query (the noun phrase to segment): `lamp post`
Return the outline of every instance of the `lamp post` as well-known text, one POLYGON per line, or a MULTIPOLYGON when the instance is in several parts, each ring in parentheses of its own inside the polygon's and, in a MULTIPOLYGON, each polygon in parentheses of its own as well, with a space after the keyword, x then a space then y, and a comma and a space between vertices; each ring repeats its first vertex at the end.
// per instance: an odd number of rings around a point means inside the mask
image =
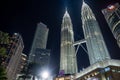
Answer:
POLYGON ((41 72, 40 76, 41 80, 47 80, 49 76, 49 72, 48 71, 45 71, 41 72))
POLYGON ((49 73, 46 71, 42 73, 42 77, 43 79, 47 79, 49 77, 49 73))

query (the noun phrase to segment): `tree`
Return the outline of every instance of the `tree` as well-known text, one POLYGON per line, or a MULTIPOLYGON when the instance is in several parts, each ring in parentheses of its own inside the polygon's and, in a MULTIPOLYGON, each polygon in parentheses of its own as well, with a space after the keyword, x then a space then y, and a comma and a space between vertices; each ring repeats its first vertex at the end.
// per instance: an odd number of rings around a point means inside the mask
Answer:
POLYGON ((7 51, 10 41, 10 37, 8 33, 0 31, 0 66, 2 61, 3 59, 3 58, 7 57, 7 51))
POLYGON ((7 52, 6 49, 7 48, 1 47, 0 50, 0 55, 1 57, 5 57, 7 52))
POLYGON ((10 42, 10 39, 9 34, 4 32, 0 31, 0 80, 7 80, 6 73, 6 72, 5 68, 1 65, 3 61, 3 59, 4 61, 7 56, 7 49, 10 42))
POLYGON ((6 48, 2 47, 0 49, 0 65, 1 65, 3 61, 4 61, 6 56, 7 56, 6 53, 6 48))
POLYGON ((0 80, 7 80, 5 68, 4 69, 1 65, 0 67, 0 80))
POLYGON ((8 39, 10 38, 8 33, 7 33, 0 31, 0 44, 9 44, 10 40, 8 39))

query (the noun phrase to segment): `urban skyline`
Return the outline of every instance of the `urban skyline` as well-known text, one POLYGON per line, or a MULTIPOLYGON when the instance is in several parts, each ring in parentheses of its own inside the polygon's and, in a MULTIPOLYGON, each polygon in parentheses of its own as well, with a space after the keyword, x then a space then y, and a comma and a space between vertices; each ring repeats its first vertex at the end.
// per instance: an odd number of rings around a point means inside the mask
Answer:
MULTIPOLYGON (((56 14, 54 19, 54 16, 52 22, 50 19, 52 19, 51 17, 48 22, 47 18, 46 20, 47 15, 51 15, 49 14, 44 14, 46 15, 44 16, 45 17, 36 18, 38 15, 34 17, 31 16, 32 14, 31 12, 30 15, 28 15, 27 18, 24 18, 26 19, 20 22, 18 22, 23 19, 19 17, 23 15, 24 16, 29 13, 22 14, 24 13, 24 12, 20 14, 15 13, 18 15, 16 16, 14 16, 13 19, 12 21, 8 22, 2 18, 1 19, 1 26, 5 27, 0 30, 11 32, 9 33, 15 32, 19 32, 21 33, 23 37, 25 42, 23 43, 28 44, 25 46, 30 46, 32 41, 33 38, 33 34, 35 30, 34 28, 35 28, 35 23, 40 21, 45 23, 45 24, 49 26, 50 30, 48 45, 47 49, 48 48, 51 49, 53 53, 52 55, 53 55, 52 57, 58 58, 59 56, 59 43, 58 45, 60 39, 59 38, 59 33, 62 17, 63 13, 64 15, 65 10, 66 9, 62 8, 66 6, 61 6, 60 5, 59 10, 61 7, 61 11, 62 12, 58 11, 59 12, 61 13, 57 14, 56 12, 56 14), (32 18, 36 20, 34 20, 31 26, 31 29, 26 28, 24 27, 26 26, 30 26, 29 25, 31 21, 32 23, 32 18), (32 17, 29 21, 28 19, 30 19, 28 18, 29 16, 32 17), (23 28, 21 30, 21 26, 24 26, 23 28), (60 17, 56 17, 59 15, 61 15, 60 17), (31 36, 30 35, 29 37, 30 33, 32 33, 31 36), (31 40, 31 42, 27 41, 29 40, 31 40), (57 23, 55 20, 57 20, 58 19, 57 23), (46 19, 42 20, 44 18, 46 19), (18 20, 19 18, 20 20, 18 20), (5 23, 6 21, 6 25, 5 23), (53 23, 54 21, 54 25, 53 23), (33 25, 34 27, 32 27, 33 25), (57 27, 58 26, 60 27, 57 27), (29 32, 26 32, 27 31, 29 32), (26 38, 29 38, 27 39, 26 38)), ((100 19, 99 19, 98 18, 101 17, 97 14, 103 15, 99 13, 98 13, 94 15, 98 15, 97 18, 98 19, 99 21, 99 23, 104 23, 100 25, 104 25, 104 27, 102 27, 102 30, 104 34, 103 34, 105 38, 105 33, 108 35, 106 35, 107 45, 111 54, 113 58, 117 58, 120 59, 119 55, 118 52, 119 54, 118 46, 117 46, 115 41, 111 35, 107 34, 105 30, 108 30, 106 31, 110 32, 108 28, 107 27, 108 27, 105 22, 100 22, 100 19), (106 27, 107 29, 103 30, 106 25, 106 27), (112 45, 115 45, 115 47, 112 47, 112 45), (119 56, 116 56, 117 55, 119 56)), ((71 7, 76 5, 73 3, 71 6, 71 4, 68 4, 68 13, 69 11, 71 16, 72 14, 73 26, 74 26, 75 38, 76 41, 82 37, 84 36, 81 36, 82 32, 83 31, 79 28, 81 27, 80 24, 81 24, 80 19, 80 13, 79 13, 79 17, 77 18, 76 13, 73 13, 73 12, 71 7), (78 21, 75 21, 75 18, 78 19, 78 21)), ((85 64, 83 65, 83 62, 81 62, 82 61, 86 60, 85 59, 81 59, 81 61, 80 60, 80 64, 79 67, 80 65, 81 67, 78 68, 81 68, 87 66, 86 64, 89 64, 87 63, 85 64)), ((27 49, 30 47, 26 47, 26 50, 25 48, 24 53, 28 54, 30 49, 27 49)), ((77 4, 76 8, 77 6, 76 10, 74 6, 75 12, 76 12, 80 12, 80 8, 79 9, 77 4)), ((82 56, 83 55, 79 54, 83 52, 79 52, 78 57, 82 56)), ((57 63, 58 65, 58 61, 54 62, 53 60, 54 65, 53 66, 57 63)), ((94 6, 96 4, 94 3, 98 3, 97 2, 93 2, 94 6)), ((102 0, 100 4, 102 5, 102 1, 104 4, 104 0, 103 2, 102 0)), ((83 56, 85 58, 86 56, 87 55, 83 56)), ((80 6, 80 2, 79 0, 79 4, 80 6)), ((89 0, 89 4, 91 3, 89 0)), ((8 17, 10 19, 12 19, 10 16, 10 18, 8 17)), ((68 3, 70 3, 69 0, 68 3)), ((104 20, 103 17, 102 20, 104 20)), ((50 13, 52 14, 51 11, 50 13)), ((86 62, 88 61, 85 61, 85 63, 86 62)), ((99 2, 101 1, 97 1, 99 2)), ((60 4, 62 4, 61 2, 60 4)), ((42 14, 38 14, 40 15, 42 14)), ((58 9, 56 10, 57 11, 58 9)))

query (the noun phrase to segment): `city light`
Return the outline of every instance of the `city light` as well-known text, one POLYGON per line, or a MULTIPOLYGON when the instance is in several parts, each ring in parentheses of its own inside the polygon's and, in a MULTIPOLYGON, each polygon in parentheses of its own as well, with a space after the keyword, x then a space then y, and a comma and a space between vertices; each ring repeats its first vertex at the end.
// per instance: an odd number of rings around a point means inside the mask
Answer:
POLYGON ((43 79, 47 79, 49 76, 49 72, 48 71, 44 71, 41 75, 43 79))

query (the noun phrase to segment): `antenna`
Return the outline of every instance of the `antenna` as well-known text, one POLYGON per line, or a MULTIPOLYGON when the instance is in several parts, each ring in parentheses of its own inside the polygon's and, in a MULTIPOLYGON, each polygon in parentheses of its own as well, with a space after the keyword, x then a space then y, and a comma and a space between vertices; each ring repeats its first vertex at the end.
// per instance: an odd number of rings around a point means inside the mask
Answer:
POLYGON ((82 4, 83 6, 86 5, 85 0, 82 0, 82 4))
POLYGON ((65 9, 65 13, 68 14, 68 10, 66 6, 65 9))
POLYGON ((67 7, 65 7, 65 11, 67 11, 67 7))
POLYGON ((66 10, 68 10, 66 6, 65 8, 65 12, 64 16, 69 16, 68 11, 66 10))

